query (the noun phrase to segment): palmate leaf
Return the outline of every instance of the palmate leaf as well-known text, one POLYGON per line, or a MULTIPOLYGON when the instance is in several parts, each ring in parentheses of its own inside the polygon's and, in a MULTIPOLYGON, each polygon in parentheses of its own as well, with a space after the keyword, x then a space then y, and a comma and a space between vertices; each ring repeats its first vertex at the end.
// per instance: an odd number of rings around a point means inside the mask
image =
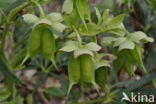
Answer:
POLYGON ((2 56, 2 54, 0 54, 0 71, 4 76, 5 77, 6 77, 10 80, 16 83, 16 84, 20 84, 21 83, 19 79, 12 73, 7 65, 4 60, 2 56))

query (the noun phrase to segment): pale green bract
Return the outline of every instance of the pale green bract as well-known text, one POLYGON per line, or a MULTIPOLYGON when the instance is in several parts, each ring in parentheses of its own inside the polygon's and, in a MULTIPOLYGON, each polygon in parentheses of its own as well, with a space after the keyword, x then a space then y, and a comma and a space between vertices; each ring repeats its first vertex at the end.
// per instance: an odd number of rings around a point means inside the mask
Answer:
POLYGON ((91 50, 83 48, 79 48, 75 50, 74 53, 74 57, 76 58, 84 54, 87 54, 91 56, 94 56, 93 52, 91 50))
POLYGON ((119 37, 121 38, 116 38, 114 43, 113 44, 114 47, 116 47, 120 45, 121 44, 126 41, 126 38, 124 37, 119 37))
POLYGON ((40 24, 44 24, 51 25, 51 22, 49 20, 44 18, 45 19, 42 19, 36 23, 35 23, 33 27, 34 27, 40 24))
POLYGON ((53 13, 48 14, 46 18, 50 20, 52 22, 50 23, 58 22, 62 22, 64 20, 62 14, 60 13, 55 12, 53 13))
POLYGON ((62 8, 63 8, 62 11, 62 12, 66 14, 70 14, 72 12, 73 8, 73 0, 65 0, 65 1, 62 8))
POLYGON ((93 42, 91 42, 87 44, 83 47, 85 48, 92 51, 99 51, 101 48, 102 47, 97 44, 93 42))
POLYGON ((28 23, 29 24, 34 24, 38 22, 39 20, 40 19, 36 16, 32 14, 24 14, 23 17, 24 21, 28 23))
POLYGON ((134 49, 135 45, 132 41, 128 40, 126 40, 122 43, 121 43, 118 50, 120 51, 124 49, 134 49))
POLYGON ((66 52, 71 52, 77 49, 78 47, 78 42, 72 41, 67 41, 64 45, 60 50, 66 52))
POLYGON ((57 31, 59 32, 63 32, 66 27, 67 26, 61 23, 56 22, 58 23, 53 23, 51 24, 52 28, 53 28, 57 31))
POLYGON ((133 41, 136 42, 140 42, 138 41, 144 40, 148 42, 153 42, 154 41, 153 38, 148 37, 145 33, 141 31, 136 31, 138 32, 131 33, 128 38, 133 41))

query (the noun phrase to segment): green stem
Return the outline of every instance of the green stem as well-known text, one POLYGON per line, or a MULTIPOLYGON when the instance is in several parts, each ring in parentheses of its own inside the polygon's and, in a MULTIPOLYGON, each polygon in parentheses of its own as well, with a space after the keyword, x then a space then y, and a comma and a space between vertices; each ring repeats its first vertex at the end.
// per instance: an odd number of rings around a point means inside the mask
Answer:
POLYGON ((2 35, 0 47, 1 50, 4 51, 5 43, 5 38, 9 28, 9 25, 7 24, 5 24, 5 27, 2 35))
POLYGON ((38 7, 40 13, 40 17, 43 18, 45 17, 45 14, 41 6, 38 2, 34 1, 30 1, 33 3, 38 7))
POLYGON ((13 21, 14 19, 19 12, 26 7, 29 6, 30 2, 26 2, 21 5, 12 10, 8 15, 7 19, 6 20, 5 26, 2 36, 0 49, 1 47, 2 51, 4 51, 5 43, 5 39, 7 32, 8 34, 9 27, 11 23, 12 19, 13 21))
POLYGON ((82 45, 82 41, 80 35, 74 26, 73 28, 75 32, 80 46, 82 45))
POLYGON ((30 5, 32 3, 30 2, 26 2, 21 5, 12 10, 8 15, 7 22, 7 24, 10 24, 11 21, 15 19, 16 15, 23 9, 30 5))

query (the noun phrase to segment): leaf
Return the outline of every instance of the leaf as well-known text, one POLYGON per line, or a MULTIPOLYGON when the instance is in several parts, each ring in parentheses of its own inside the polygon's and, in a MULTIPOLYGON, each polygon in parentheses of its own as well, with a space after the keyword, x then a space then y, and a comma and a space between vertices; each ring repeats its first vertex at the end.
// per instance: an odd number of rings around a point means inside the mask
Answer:
POLYGON ((100 61, 95 61, 95 69, 97 69, 101 67, 110 67, 110 65, 108 61, 104 60, 98 60, 100 61))
POLYGON ((50 88, 49 88, 45 91, 48 93, 53 96, 61 98, 65 96, 65 94, 60 88, 52 87, 50 88))
POLYGON ((84 48, 79 48, 75 50, 74 53, 74 57, 76 58, 84 54, 87 54, 91 56, 94 56, 92 51, 89 50, 84 48))
POLYGON ((14 97, 11 101, 7 102, 7 104, 23 104, 24 99, 19 95, 19 96, 14 97))
POLYGON ((156 63, 155 65, 156 59, 156 52, 152 51, 148 53, 147 62, 146 60, 148 69, 152 69, 156 68, 156 63))
POLYGON ((130 86, 129 87, 127 90, 133 90, 138 88, 146 84, 155 79, 156 79, 156 72, 154 72, 152 73, 147 75, 142 78, 141 80, 137 81, 130 86))
POLYGON ((122 59, 118 59, 113 62, 114 69, 118 72, 123 66, 124 61, 123 58, 122 59))
POLYGON ((60 23, 54 23, 50 25, 55 29, 55 30, 59 32, 63 32, 66 27, 64 24, 60 23))
POLYGON ((114 37, 103 37, 101 43, 103 46, 110 46, 115 39, 116 41, 116 38, 114 37))
POLYGON ((134 69, 134 65, 130 62, 125 60, 124 63, 124 71, 128 73, 128 74, 132 76, 133 74, 135 77, 134 69))
POLYGON ((100 53, 99 55, 101 59, 104 57, 108 57, 112 59, 112 60, 116 60, 117 58, 115 55, 107 53, 100 53))
POLYGON ((64 20, 67 25, 71 27, 74 25, 77 25, 79 17, 78 14, 74 8, 70 14, 65 14, 64 16, 64 20))
POLYGON ((137 42, 141 40, 146 38, 147 37, 146 34, 140 31, 132 33, 131 33, 128 38, 132 41, 137 42))
POLYGON ((102 17, 98 8, 95 7, 95 10, 98 21, 98 23, 99 25, 102 21, 102 17))
POLYGON ((114 47, 116 47, 120 45, 121 44, 126 41, 126 38, 125 37, 122 37, 114 39, 115 41, 113 44, 114 47))
POLYGON ((109 26, 113 26, 113 27, 117 26, 121 24, 125 16, 125 14, 121 14, 115 17, 110 21, 109 26))
POLYGON ((108 22, 109 18, 109 9, 106 9, 103 13, 103 22, 106 26, 107 24, 109 21, 108 22))
POLYGON ((40 24, 44 24, 51 25, 51 22, 47 19, 41 19, 41 20, 36 23, 35 23, 33 27, 34 27, 40 24))
POLYGON ((134 49, 135 45, 132 41, 128 40, 124 41, 121 45, 120 43, 119 50, 120 51, 124 49, 134 49))
POLYGON ((143 41, 148 42, 154 42, 154 39, 150 37, 146 37, 143 41))
POLYGON ((66 14, 70 14, 72 12, 73 8, 73 0, 65 0, 63 4, 62 11, 62 12, 66 14))
POLYGON ((124 89, 122 87, 122 92, 125 91, 126 92, 127 91, 138 90, 138 88, 141 89, 139 88, 146 84, 150 82, 151 82, 151 81, 156 79, 156 72, 153 72, 153 73, 146 75, 140 80, 135 81, 137 80, 130 80, 119 82, 113 85, 112 88, 117 87, 126 86, 124 85, 129 85, 129 87, 124 89))
POLYGON ((29 5, 30 2, 25 2, 15 8, 11 10, 7 16, 7 20, 5 21, 9 22, 15 19, 18 13, 28 5, 29 5))
POLYGON ((78 47, 78 43, 74 41, 70 41, 66 42, 62 48, 59 50, 67 52, 71 52, 77 49, 78 47))
POLYGON ((52 13, 48 14, 46 18, 50 20, 52 22, 50 23, 57 22, 62 22, 63 21, 63 17, 61 13, 53 12, 55 13, 52 13))
POLYGON ((81 36, 94 36, 100 33, 102 29, 103 28, 99 25, 97 25, 93 23, 86 23, 86 25, 88 29, 88 31, 86 31, 85 26, 83 24, 79 25, 78 30, 81 36))
POLYGON ((132 85, 137 81, 133 80, 127 80, 125 81, 119 82, 113 85, 112 84, 112 89, 116 87, 122 87, 126 85, 132 85))
POLYGON ((6 64, 1 55, 0 53, 0 72, 2 72, 4 76, 8 78, 10 80, 16 83, 16 84, 20 84, 21 83, 19 79, 11 72, 9 68, 6 64))
POLYGON ((90 50, 93 51, 99 51, 101 48, 102 47, 97 44, 93 42, 91 42, 87 44, 86 43, 85 48, 90 50))
POLYGON ((36 16, 32 14, 24 14, 23 17, 24 21, 28 23, 29 24, 34 24, 38 22, 39 20, 40 19, 36 16))
POLYGON ((118 28, 121 30, 115 32, 119 32, 117 33, 121 34, 121 36, 125 36, 125 32, 123 31, 127 31, 125 28, 124 23, 123 25, 123 21, 122 23, 118 25, 118 28))
POLYGON ((136 31, 138 32, 131 33, 128 38, 130 39, 128 40, 131 40, 135 42, 138 42, 142 40, 142 41, 149 42, 153 42, 154 41, 153 38, 147 37, 147 36, 144 32, 140 31, 136 31))
POLYGON ((86 20, 89 21, 90 21, 90 13, 89 9, 88 0, 75 0, 74 5, 75 3, 75 8, 84 26, 87 32, 88 30, 88 29, 86 25, 86 20))
POLYGON ((134 91, 137 92, 138 92, 142 94, 143 95, 151 95, 156 96, 156 89, 154 88, 138 88, 138 89, 134 91))
MULTIPOLYGON (((8 5, 3 8, 5 9, 7 15, 9 12, 18 6, 24 3, 24 2, 26 2, 26 0, 11 0, 14 1, 11 5, 8 5)), ((2 0, 1 0, 2 1, 2 0)), ((4 1, 4 0, 3 1, 4 1)), ((9 1, 9 0, 8 0, 9 1)), ((0 4, 1 4, 1 3, 0 4)), ((1 6, 0 6, 1 7, 1 6)))
POLYGON ((146 73, 147 73, 147 70, 144 65, 143 62, 141 54, 141 47, 139 45, 135 44, 135 48, 129 52, 131 52, 131 54, 132 58, 133 56, 134 61, 136 61, 136 63, 140 65, 142 70, 146 73))
POLYGON ((6 100, 11 94, 6 87, 5 88, 1 88, 0 91, 0 102, 6 100))
POLYGON ((23 59, 25 58, 27 50, 26 48, 22 49, 20 51, 13 55, 11 62, 11 67, 16 70, 16 69, 20 69, 20 66, 22 69, 22 66, 25 67, 22 65, 21 64, 23 59))
POLYGON ((76 9, 82 21, 82 22, 86 22, 83 20, 89 20, 90 18, 90 13, 88 0, 75 0, 75 3, 74 1, 76 9))

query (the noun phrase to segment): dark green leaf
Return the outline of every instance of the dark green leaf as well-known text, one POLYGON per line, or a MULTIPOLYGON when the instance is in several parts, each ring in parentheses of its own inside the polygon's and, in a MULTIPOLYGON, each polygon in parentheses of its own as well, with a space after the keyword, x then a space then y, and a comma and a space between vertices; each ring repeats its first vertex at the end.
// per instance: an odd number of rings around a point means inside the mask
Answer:
POLYGON ((2 72, 2 74, 10 80, 11 80, 17 84, 21 83, 19 79, 12 73, 7 65, 4 60, 2 56, 1 55, 0 53, 0 72, 2 72))
POLYGON ((60 88, 52 87, 47 89, 47 93, 48 93, 53 96, 58 97, 64 97, 65 95, 65 94, 60 88))

